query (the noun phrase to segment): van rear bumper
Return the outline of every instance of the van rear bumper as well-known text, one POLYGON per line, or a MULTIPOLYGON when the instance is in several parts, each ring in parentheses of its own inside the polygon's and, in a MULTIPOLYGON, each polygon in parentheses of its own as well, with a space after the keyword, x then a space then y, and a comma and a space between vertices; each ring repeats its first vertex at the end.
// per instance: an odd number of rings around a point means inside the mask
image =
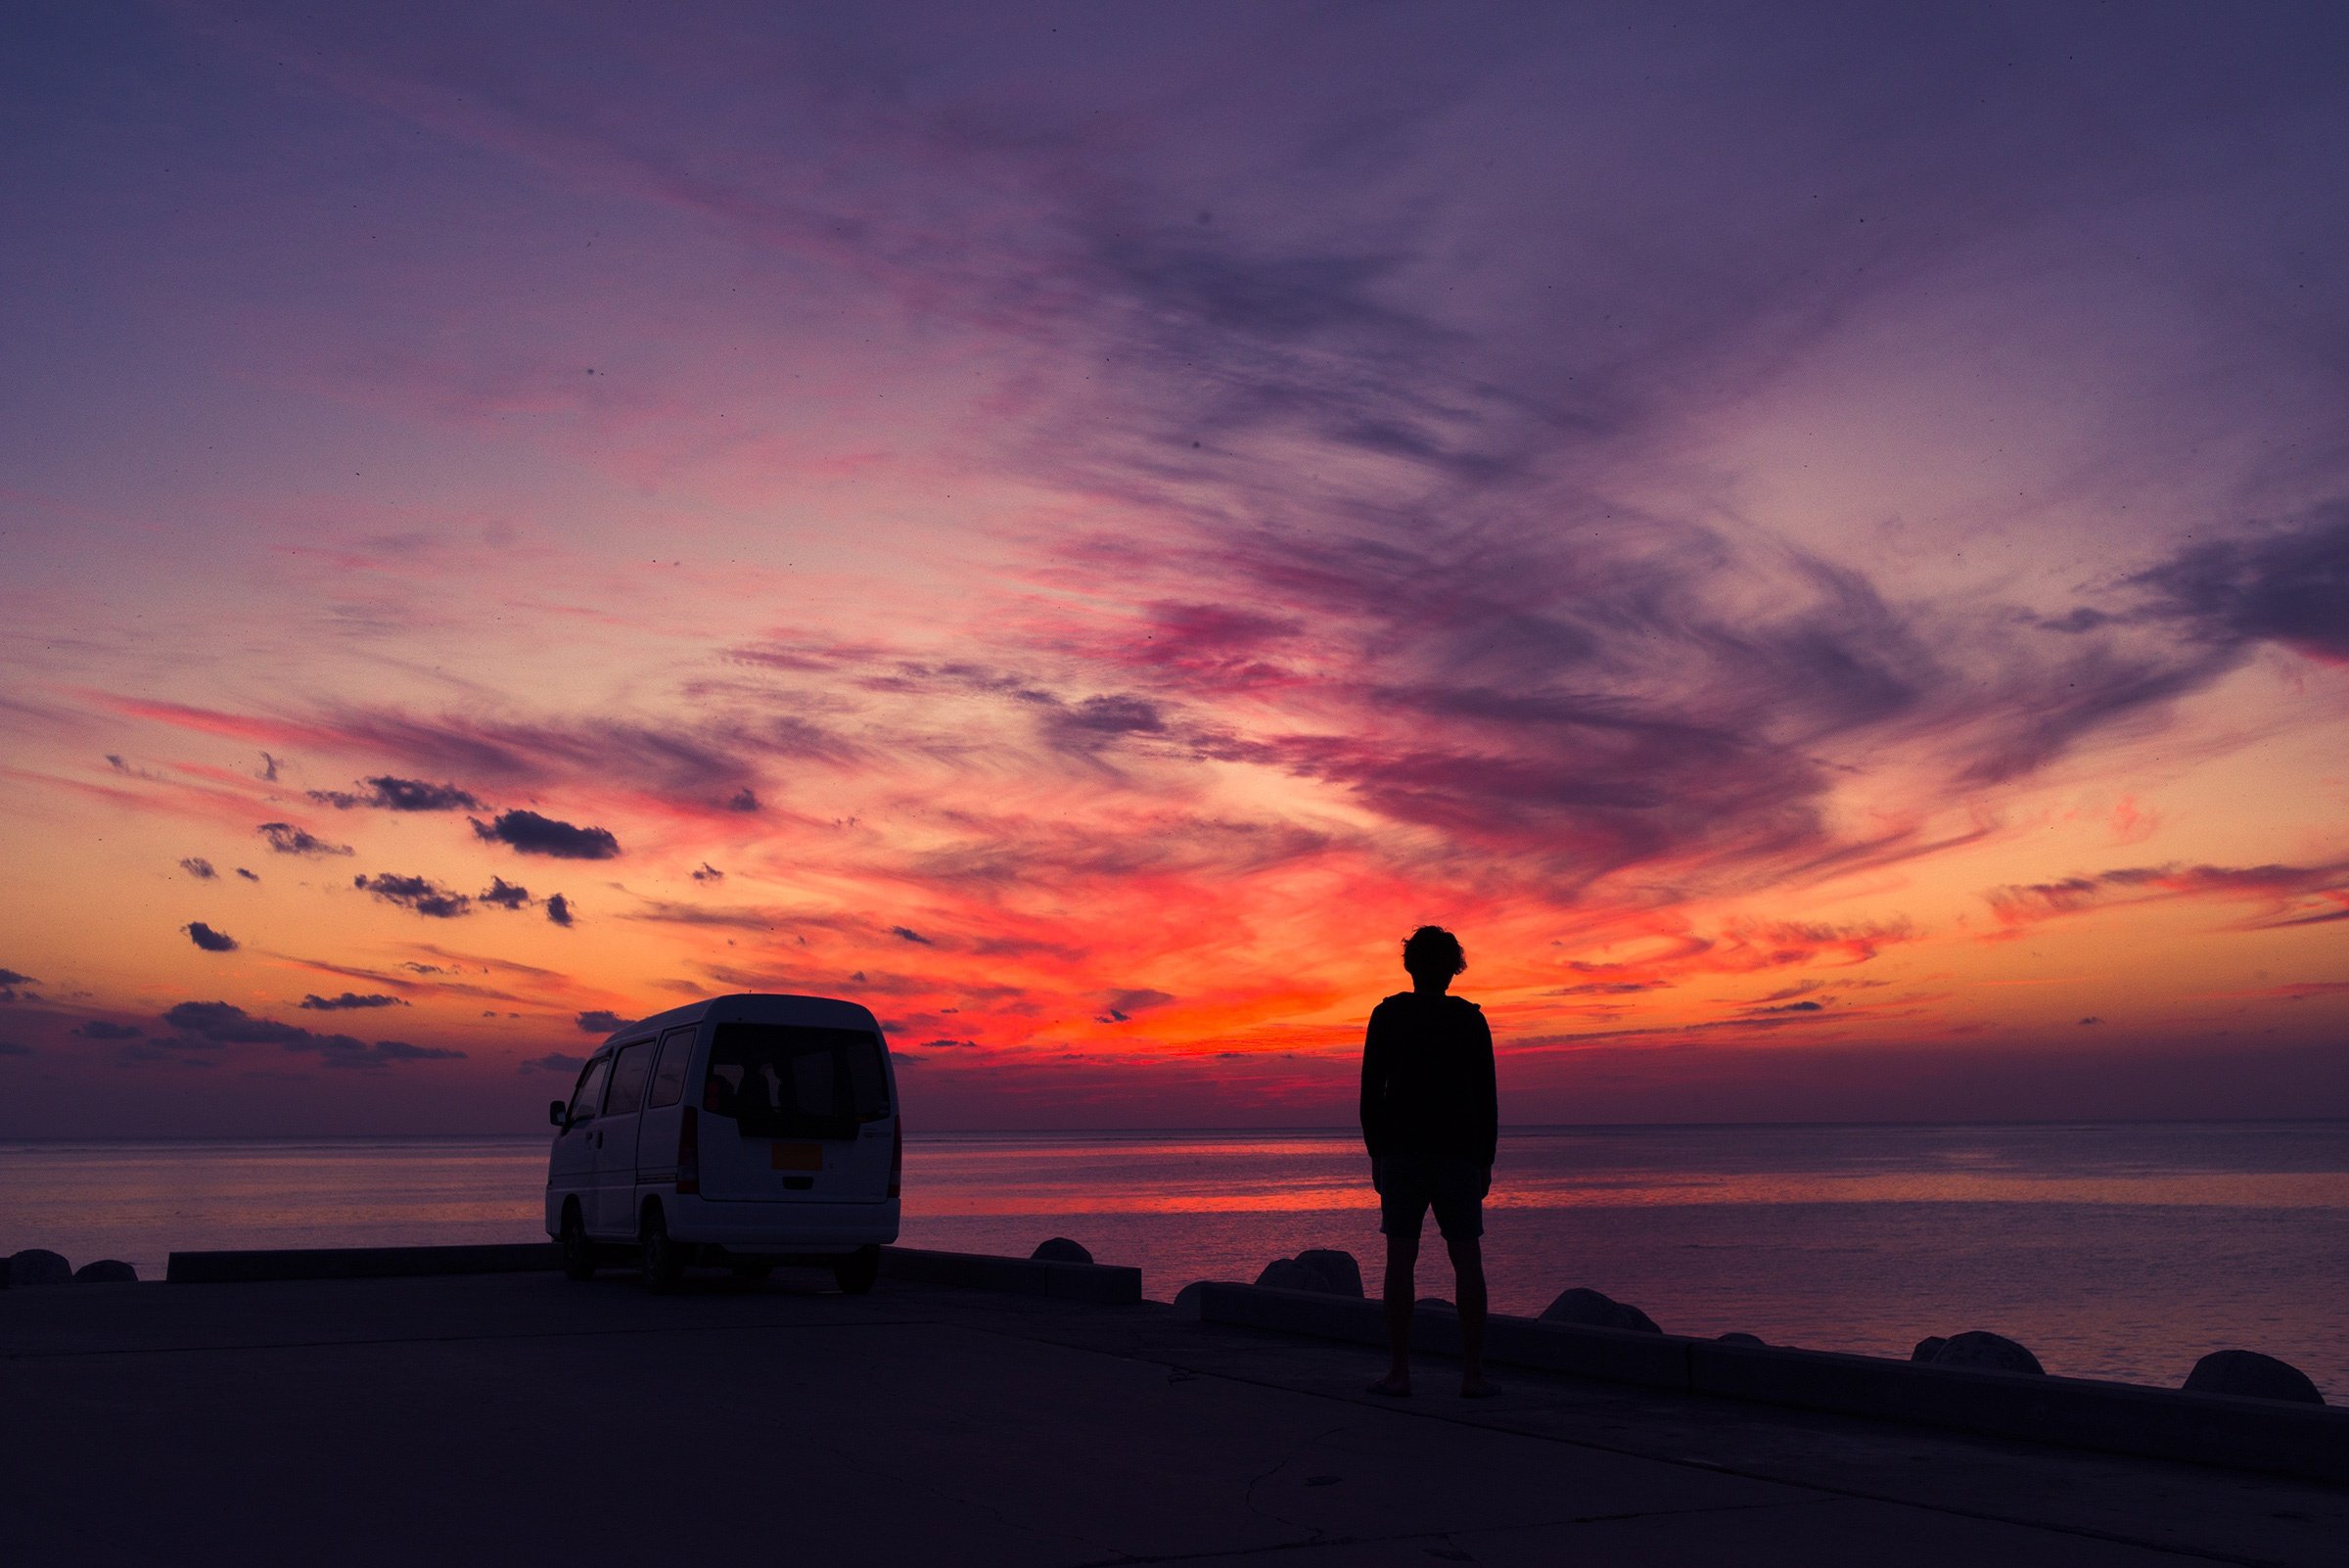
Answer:
POLYGON ((639 1189, 642 1196, 659 1196, 670 1237, 682 1242, 719 1245, 741 1254, 846 1251, 864 1246, 895 1243, 899 1233, 900 1203, 894 1199, 876 1203, 833 1203, 803 1201, 714 1200, 650 1186, 639 1189))

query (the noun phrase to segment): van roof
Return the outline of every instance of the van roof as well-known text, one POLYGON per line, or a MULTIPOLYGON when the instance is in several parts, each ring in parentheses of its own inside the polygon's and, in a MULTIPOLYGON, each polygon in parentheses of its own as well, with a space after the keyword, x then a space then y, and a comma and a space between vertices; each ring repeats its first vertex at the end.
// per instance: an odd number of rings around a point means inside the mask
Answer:
POLYGON ((871 1030, 880 1035, 880 1024, 870 1011, 860 1004, 835 998, 780 993, 730 993, 686 1004, 626 1024, 606 1038, 604 1045, 709 1019, 726 1022, 749 1022, 871 1030))

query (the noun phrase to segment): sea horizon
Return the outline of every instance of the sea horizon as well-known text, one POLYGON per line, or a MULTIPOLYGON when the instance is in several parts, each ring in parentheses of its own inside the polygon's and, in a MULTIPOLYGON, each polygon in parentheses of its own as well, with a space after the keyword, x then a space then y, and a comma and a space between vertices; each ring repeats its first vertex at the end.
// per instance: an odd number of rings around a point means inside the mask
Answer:
MULTIPOLYGON (((1673 1333, 1753 1332, 1773 1343, 1899 1357, 1925 1336, 1988 1327, 2028 1344, 2052 1372, 2174 1386, 2207 1350, 2243 1347, 2281 1357, 2335 1393, 2349 1392, 2349 1347, 2337 1327, 2337 1302, 2349 1288, 2349 1119, 2308 1118, 2177 1122, 1585 1124, 1505 1127, 1485 1223, 1495 1310, 1536 1315, 1561 1289, 1584 1285, 1635 1304, 1673 1333)), ((237 1137, 0 1139, 0 1252, 40 1245, 79 1262, 117 1256, 157 1279, 170 1251, 536 1240, 543 1232, 544 1135, 504 1132, 288 1134, 237 1137)), ((1194 1278, 1253 1279, 1271 1261, 1313 1246, 1353 1252, 1375 1292, 1384 1249, 1358 1133, 1344 1127, 946 1130, 907 1133, 902 1245, 1024 1256, 1048 1236, 1068 1235, 1103 1261, 1141 1268, 1147 1294, 1165 1300, 1194 1278)), ((1430 1237, 1417 1293, 1450 1296, 1450 1272, 1430 1237)))
MULTIPOLYGON (((1836 1129, 1899 1130, 2037 1129, 2071 1127, 2248 1127, 2349 1126, 2349 1116, 2231 1116, 2227 1117, 2064 1117, 2022 1119, 1819 1119, 1726 1121, 1556 1122, 1499 1123, 1501 1134, 1592 1130, 1638 1131, 1836 1129)), ((362 1130, 197 1133, 0 1134, 0 1148, 15 1144, 313 1142, 396 1139, 429 1140, 533 1139, 550 1135, 541 1128, 504 1130, 362 1130)), ((1359 1128, 1343 1124, 1284 1123, 1235 1126, 1207 1124, 1122 1127, 1080 1130, 1043 1127, 907 1129, 906 1140, 942 1137, 1128 1137, 1244 1134, 1359 1136, 1359 1128)))

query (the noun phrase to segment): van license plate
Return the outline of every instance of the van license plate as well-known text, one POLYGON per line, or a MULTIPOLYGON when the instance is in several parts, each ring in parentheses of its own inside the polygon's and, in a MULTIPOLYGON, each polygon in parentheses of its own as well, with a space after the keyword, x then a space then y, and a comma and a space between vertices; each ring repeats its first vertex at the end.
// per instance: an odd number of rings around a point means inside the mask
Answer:
POLYGON ((822 1149, 819 1144, 777 1142, 771 1146, 771 1166, 775 1171, 819 1172, 823 1169, 822 1149))

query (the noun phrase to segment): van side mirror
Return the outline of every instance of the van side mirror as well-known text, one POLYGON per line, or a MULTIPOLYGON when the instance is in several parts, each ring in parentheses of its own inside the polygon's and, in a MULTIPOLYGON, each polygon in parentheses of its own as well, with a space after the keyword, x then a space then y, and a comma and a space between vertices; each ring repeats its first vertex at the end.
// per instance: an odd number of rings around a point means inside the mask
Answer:
POLYGON ((559 1128, 565 1127, 567 1119, 567 1102, 561 1099, 556 1099, 549 1102, 548 1115, 550 1124, 559 1128))

